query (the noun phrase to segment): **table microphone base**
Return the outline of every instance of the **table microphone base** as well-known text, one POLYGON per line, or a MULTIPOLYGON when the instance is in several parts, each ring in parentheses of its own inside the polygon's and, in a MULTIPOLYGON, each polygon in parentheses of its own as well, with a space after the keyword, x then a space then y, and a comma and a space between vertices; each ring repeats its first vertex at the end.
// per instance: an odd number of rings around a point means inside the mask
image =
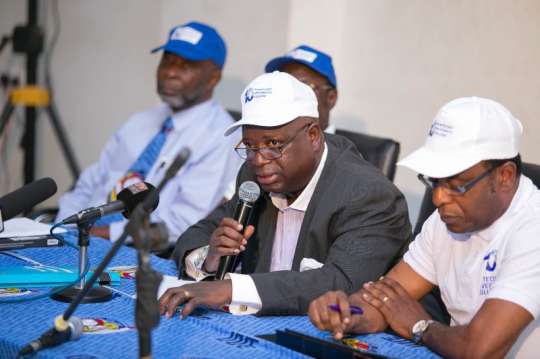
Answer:
MULTIPOLYGON (((80 303, 96 303, 105 302, 111 300, 113 296, 112 292, 110 289, 102 287, 92 287, 84 297, 80 303)), ((72 286, 51 295, 51 298, 58 301, 70 303, 77 296, 81 290, 79 287, 72 286)))

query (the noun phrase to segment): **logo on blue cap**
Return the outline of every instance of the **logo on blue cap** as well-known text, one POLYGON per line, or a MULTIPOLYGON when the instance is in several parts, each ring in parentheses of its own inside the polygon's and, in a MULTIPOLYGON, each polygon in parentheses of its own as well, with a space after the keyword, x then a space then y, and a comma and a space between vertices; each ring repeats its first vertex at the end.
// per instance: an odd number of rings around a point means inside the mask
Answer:
POLYGON ((337 87, 336 77, 331 57, 327 54, 323 52, 306 45, 301 45, 282 56, 273 59, 267 63, 265 70, 267 73, 279 70, 285 65, 292 62, 297 62, 305 65, 326 78, 333 87, 337 87))
POLYGON ((224 41, 217 31, 213 28, 205 24, 198 22, 192 22, 175 27, 170 31, 167 43, 153 50, 152 53, 162 50, 173 53, 177 55, 193 61, 199 61, 210 60, 214 62, 219 68, 223 68, 226 57, 226 46, 224 41))

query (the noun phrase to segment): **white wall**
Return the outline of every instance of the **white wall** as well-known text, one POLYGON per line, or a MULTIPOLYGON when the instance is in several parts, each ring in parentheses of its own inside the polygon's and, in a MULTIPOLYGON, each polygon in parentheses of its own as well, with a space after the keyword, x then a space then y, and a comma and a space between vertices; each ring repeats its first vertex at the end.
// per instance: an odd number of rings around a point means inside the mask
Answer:
MULTIPOLYGON (((149 55, 148 50, 164 41, 169 27, 195 19, 215 25, 226 39, 229 53, 222 82, 215 94, 226 107, 239 109, 238 98, 243 87, 260 72, 268 59, 301 43, 307 43, 333 54, 338 77, 339 101, 331 117, 339 127, 390 137, 402 142, 402 157, 422 144, 430 122, 439 107, 452 98, 474 95, 491 97, 505 104, 523 123, 526 130, 522 153, 525 160, 540 163, 540 146, 538 142, 540 106, 536 100, 540 97, 540 48, 537 40, 540 36, 540 2, 533 0, 361 0, 343 0, 339 1, 307 0, 250 1, 246 0, 153 1, 59 0, 63 30, 52 62, 59 110, 81 163, 84 167, 96 160, 100 149, 110 134, 127 116, 156 102, 154 77, 158 56, 149 55)), ((67 189, 71 180, 55 139, 46 120, 40 123, 38 176, 52 175, 63 190, 67 189)), ((414 174, 405 169, 398 169, 395 183, 405 192, 414 220, 423 191, 414 174)), ((7 33, 16 22, 25 22, 25 5, 23 1, 5 0, 0 5, 0 32, 7 33)), ((20 176, 11 169, 10 177, 20 176)), ((1 67, 7 55, 1 55, 1 67)))

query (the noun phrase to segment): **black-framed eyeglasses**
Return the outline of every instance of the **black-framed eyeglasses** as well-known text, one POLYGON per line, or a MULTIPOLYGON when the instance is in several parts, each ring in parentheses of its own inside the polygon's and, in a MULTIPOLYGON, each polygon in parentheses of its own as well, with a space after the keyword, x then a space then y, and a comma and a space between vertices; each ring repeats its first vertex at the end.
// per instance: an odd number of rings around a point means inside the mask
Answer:
POLYGON ((305 129, 313 124, 313 122, 310 122, 299 128, 297 132, 290 139, 279 145, 275 146, 257 147, 253 147, 241 146, 242 142, 238 143, 235 148, 235 152, 243 159, 250 161, 254 159, 257 152, 259 152, 264 158, 268 160, 272 160, 279 159, 282 155, 285 148, 294 141, 299 134, 305 129))
POLYGON ((454 195, 463 195, 475 186, 479 182, 490 174, 497 166, 492 166, 484 172, 470 181, 462 185, 450 185, 448 180, 441 179, 437 179, 418 174, 418 179, 427 187, 433 189, 437 187, 441 187, 445 189, 450 193, 454 195))

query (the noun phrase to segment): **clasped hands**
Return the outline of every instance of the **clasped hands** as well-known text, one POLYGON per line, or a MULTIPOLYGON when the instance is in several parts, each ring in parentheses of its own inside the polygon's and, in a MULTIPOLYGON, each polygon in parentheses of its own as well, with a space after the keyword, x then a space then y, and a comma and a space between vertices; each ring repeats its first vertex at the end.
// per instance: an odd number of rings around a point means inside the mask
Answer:
POLYGON ((408 339, 412 339, 412 328, 417 321, 430 318, 418 301, 412 298, 400 284, 391 278, 381 277, 378 281, 365 283, 360 290, 347 297, 343 291, 329 292, 311 302, 308 313, 311 321, 318 329, 330 331, 336 340, 342 339, 345 333, 371 333, 381 331, 388 325, 399 335, 408 339), (361 315, 351 315, 350 305, 359 306, 365 313, 361 315), (330 304, 339 306, 339 311, 331 309, 330 304))
MULTIPOLYGON (((232 280, 221 280, 219 281, 208 281, 193 283, 178 287, 170 288, 163 294, 159 300, 160 313, 170 318, 174 313, 178 306, 184 304, 180 314, 182 319, 192 313, 194 309, 200 306, 205 306, 217 309, 231 303, 232 297, 232 280)), ((250 225, 243 231, 243 226, 232 218, 224 218, 219 225, 214 231, 209 242, 209 250, 202 269, 209 273, 217 272, 220 257, 230 255, 237 255, 245 250, 248 240, 254 232, 254 227, 250 225)))

